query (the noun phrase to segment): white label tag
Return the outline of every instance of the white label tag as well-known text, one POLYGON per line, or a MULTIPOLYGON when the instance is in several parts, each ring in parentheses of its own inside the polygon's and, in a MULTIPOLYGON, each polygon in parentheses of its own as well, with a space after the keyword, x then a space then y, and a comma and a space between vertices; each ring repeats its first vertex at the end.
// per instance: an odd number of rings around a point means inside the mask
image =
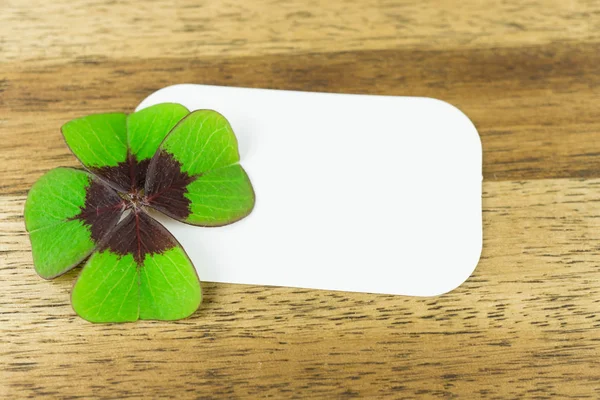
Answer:
POLYGON ((481 185, 482 179, 482 155, 480 138, 473 124, 459 109, 439 100, 428 98, 335 94, 195 85, 188 84, 167 87, 152 94, 141 103, 138 109, 165 102, 178 102, 191 110, 214 108, 229 120, 239 140, 241 164, 249 175, 256 193, 256 206, 251 215, 239 222, 220 228, 194 227, 165 218, 159 218, 182 244, 198 271, 201 280, 208 281, 421 296, 438 295, 454 289, 468 278, 477 265, 482 247, 481 185))

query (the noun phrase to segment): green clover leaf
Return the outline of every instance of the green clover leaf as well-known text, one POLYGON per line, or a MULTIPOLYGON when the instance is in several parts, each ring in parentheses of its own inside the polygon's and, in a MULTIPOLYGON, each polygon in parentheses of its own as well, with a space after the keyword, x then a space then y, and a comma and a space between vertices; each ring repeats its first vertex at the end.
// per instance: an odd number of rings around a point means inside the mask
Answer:
POLYGON ((84 261, 84 267, 73 289, 71 300, 74 310, 84 319, 94 322, 125 322, 139 319, 174 320, 188 317, 198 309, 202 298, 200 282, 195 269, 182 247, 172 235, 147 212, 152 208, 187 224, 212 227, 222 226, 242 219, 252 211, 256 199, 248 176, 239 164, 237 140, 229 123, 221 114, 211 110, 190 111, 178 104, 166 103, 155 105, 129 115, 121 113, 91 115, 68 122, 61 128, 66 143, 87 170, 56 168, 43 175, 31 188, 25 206, 25 224, 29 233, 35 270, 43 278, 50 279, 63 274, 84 261))

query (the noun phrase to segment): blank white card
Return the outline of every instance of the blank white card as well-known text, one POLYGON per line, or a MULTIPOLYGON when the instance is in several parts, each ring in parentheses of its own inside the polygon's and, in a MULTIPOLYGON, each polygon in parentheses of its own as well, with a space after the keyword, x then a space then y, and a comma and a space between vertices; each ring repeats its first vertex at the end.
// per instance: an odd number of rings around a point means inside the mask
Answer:
POLYGON ((252 214, 240 222, 220 228, 193 227, 165 218, 159 218, 182 244, 196 267, 201 280, 208 281, 421 296, 438 295, 454 289, 468 278, 478 263, 482 246, 482 218, 481 205, 482 155, 480 138, 474 125, 460 110, 445 102, 428 98, 319 93, 196 85, 188 84, 167 87, 152 94, 139 105, 138 109, 165 102, 179 102, 191 110, 214 108, 229 120, 238 139, 242 165, 249 175, 256 193, 256 205, 252 214))

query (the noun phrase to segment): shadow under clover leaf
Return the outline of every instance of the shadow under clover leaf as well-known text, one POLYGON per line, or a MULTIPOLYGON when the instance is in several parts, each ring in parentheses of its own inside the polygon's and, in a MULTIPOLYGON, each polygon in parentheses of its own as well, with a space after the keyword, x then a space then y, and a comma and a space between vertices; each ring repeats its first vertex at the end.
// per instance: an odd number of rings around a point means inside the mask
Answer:
POLYGON ((62 131, 67 144, 86 169, 57 168, 46 173, 31 188, 25 206, 25 223, 30 236, 35 269, 41 277, 51 280, 85 261, 83 269, 73 289, 71 300, 74 310, 84 319, 94 322, 125 322, 139 319, 170 320, 185 318, 196 311, 202 300, 201 286, 195 269, 183 248, 167 230, 146 212, 149 207, 185 223, 208 227, 223 226, 242 219, 252 211, 256 199, 249 178, 240 165, 237 141, 229 123, 221 114, 211 110, 189 111, 180 104, 164 103, 147 108, 129 115, 118 113, 92 115, 70 121, 63 126, 62 131))

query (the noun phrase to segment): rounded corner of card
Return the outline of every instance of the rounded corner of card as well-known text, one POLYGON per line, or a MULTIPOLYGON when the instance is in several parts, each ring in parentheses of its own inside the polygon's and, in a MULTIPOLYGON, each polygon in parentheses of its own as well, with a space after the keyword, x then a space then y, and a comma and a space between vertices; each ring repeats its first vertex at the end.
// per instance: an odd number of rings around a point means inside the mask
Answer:
POLYGON ((166 86, 153 92, 143 99, 134 111, 137 111, 159 103, 172 102, 180 103, 185 106, 186 91, 191 90, 193 91, 193 87, 198 85, 183 83, 166 86))
POLYGON ((461 265, 465 267, 453 274, 453 278, 443 282, 438 286, 431 287, 431 293, 424 296, 435 297, 447 294, 457 289, 470 279, 473 274, 476 270, 480 260, 482 252, 482 242, 480 241, 478 246, 474 246, 469 249, 470 254, 465 254, 469 256, 467 258, 461 265))

